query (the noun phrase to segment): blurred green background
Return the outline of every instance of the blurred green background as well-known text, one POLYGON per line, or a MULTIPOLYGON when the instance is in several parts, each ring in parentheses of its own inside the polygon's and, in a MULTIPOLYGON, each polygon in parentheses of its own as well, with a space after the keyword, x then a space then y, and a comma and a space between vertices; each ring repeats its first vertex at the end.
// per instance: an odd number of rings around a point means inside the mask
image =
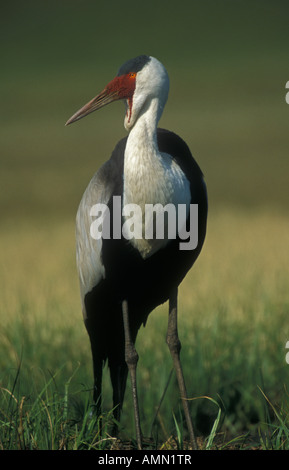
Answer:
MULTIPOLYGON (((63 384, 72 375, 77 363, 82 364, 75 377, 76 387, 93 383, 88 338, 82 323, 74 253, 74 221, 78 203, 89 180, 102 163, 108 159, 117 141, 126 134, 123 126, 124 108, 122 103, 115 103, 69 127, 64 125, 70 116, 97 93, 112 79, 123 62, 140 54, 156 56, 167 68, 171 82, 170 96, 159 125, 177 133, 187 142, 205 174, 209 198, 208 236, 200 259, 182 285, 180 299, 180 331, 184 347, 183 358, 190 396, 219 395, 238 416, 230 421, 230 432, 237 432, 264 418, 256 385, 264 384, 272 399, 281 401, 284 385, 288 384, 288 366, 285 361, 285 345, 289 338, 288 312, 289 308, 288 280, 289 272, 288 176, 289 106, 285 100, 285 85, 289 78, 289 3, 284 0, 203 0, 111 2, 86 0, 12 1, 1 4, 0 27, 1 40, 0 111, 0 247, 0 386, 11 390, 16 370, 22 357, 22 378, 18 396, 26 396, 43 381, 39 370, 54 372, 63 367, 63 384), (233 391, 243 399, 231 406, 233 391)), ((139 376, 142 413, 151 422, 172 365, 164 342, 167 310, 163 307, 159 315, 152 315, 145 329, 140 332, 138 343, 140 358, 139 376)), ((178 395, 175 388, 169 394, 165 412, 172 422, 171 410, 178 395)), ((123 422, 132 424, 131 407, 126 403, 123 422)), ((110 386, 107 382, 105 395, 110 398, 110 386)))
POLYGON ((288 208, 288 130, 289 108, 285 101, 285 85, 289 77, 288 62, 289 31, 288 24, 289 4, 285 1, 223 1, 154 1, 138 2, 60 1, 5 2, 1 8, 1 96, 1 197, 0 201, 1 219, 31 218, 36 215, 72 217, 87 181, 102 162, 109 157, 114 145, 125 133, 123 126, 124 111, 121 102, 109 107, 72 127, 64 128, 64 122, 86 101, 96 95, 115 74, 119 66, 127 59, 143 53, 156 56, 168 69, 171 81, 169 100, 160 125, 178 133, 187 141, 204 172, 208 186, 211 208, 218 204, 252 207, 263 205, 281 209, 288 208))

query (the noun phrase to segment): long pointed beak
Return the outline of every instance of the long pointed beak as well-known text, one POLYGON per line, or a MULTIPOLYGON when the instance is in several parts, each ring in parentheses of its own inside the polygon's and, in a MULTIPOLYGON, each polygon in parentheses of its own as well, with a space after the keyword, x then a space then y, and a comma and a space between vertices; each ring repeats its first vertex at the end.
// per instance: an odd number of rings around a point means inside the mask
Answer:
POLYGON ((76 121, 81 119, 87 115, 103 107, 108 104, 121 98, 116 90, 110 89, 106 87, 102 92, 86 104, 80 109, 67 121, 65 125, 68 125, 76 121))

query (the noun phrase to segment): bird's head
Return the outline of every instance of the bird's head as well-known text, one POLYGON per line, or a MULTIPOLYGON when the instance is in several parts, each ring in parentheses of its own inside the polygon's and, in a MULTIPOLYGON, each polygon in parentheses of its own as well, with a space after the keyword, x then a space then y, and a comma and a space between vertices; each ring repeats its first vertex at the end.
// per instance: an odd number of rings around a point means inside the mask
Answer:
POLYGON ((163 65, 157 59, 145 55, 141 55, 124 63, 120 68, 115 78, 107 84, 104 90, 80 109, 67 121, 66 125, 70 124, 78 120, 112 102, 118 100, 124 100, 126 105, 126 112, 124 124, 128 131, 133 127, 140 114, 143 113, 154 99, 157 103, 157 121, 160 117, 163 109, 167 100, 169 88, 169 80, 167 72, 163 65))

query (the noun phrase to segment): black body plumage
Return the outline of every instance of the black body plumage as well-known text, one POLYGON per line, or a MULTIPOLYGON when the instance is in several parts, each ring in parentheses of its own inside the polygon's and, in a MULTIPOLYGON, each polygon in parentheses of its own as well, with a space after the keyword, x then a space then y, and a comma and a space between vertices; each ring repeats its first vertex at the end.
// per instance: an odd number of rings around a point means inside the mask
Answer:
MULTIPOLYGON (((162 303, 168 300, 172 288, 179 285, 199 255, 205 238, 207 211, 207 200, 206 189, 202 173, 185 142, 178 135, 163 129, 158 129, 157 134, 159 151, 169 153, 185 174, 190 183, 192 197, 191 204, 198 204, 199 226, 198 245, 195 250, 179 250, 179 239, 171 240, 166 247, 158 251, 150 257, 144 260, 136 249, 123 237, 119 240, 109 239, 103 240, 102 253, 102 261, 105 268, 106 277, 85 296, 86 325, 91 341, 94 365, 95 381, 95 388, 94 395, 96 402, 100 403, 102 369, 104 362, 108 359, 114 393, 114 406, 123 401, 127 375, 127 366, 125 362, 123 323, 121 305, 122 300, 127 299, 129 306, 130 327, 133 340, 135 340, 140 326, 145 323, 150 312, 162 303)), ((125 149, 127 138, 123 138, 117 145, 106 165, 103 177, 113 178, 114 183, 113 196, 123 196, 123 169, 125 149)), ((111 220, 113 219, 112 197, 108 204, 111 220)))

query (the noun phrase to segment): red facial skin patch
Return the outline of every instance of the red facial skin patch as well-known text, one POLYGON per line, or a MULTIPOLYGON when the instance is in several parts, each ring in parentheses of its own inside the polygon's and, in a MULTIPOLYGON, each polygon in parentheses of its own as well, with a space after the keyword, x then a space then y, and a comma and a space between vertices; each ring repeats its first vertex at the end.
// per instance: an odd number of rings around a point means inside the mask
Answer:
POLYGON ((128 123, 131 118, 133 99, 133 95, 135 90, 136 82, 136 72, 127 74, 115 77, 106 87, 107 93, 111 95, 117 94, 119 99, 127 99, 128 103, 128 123))

